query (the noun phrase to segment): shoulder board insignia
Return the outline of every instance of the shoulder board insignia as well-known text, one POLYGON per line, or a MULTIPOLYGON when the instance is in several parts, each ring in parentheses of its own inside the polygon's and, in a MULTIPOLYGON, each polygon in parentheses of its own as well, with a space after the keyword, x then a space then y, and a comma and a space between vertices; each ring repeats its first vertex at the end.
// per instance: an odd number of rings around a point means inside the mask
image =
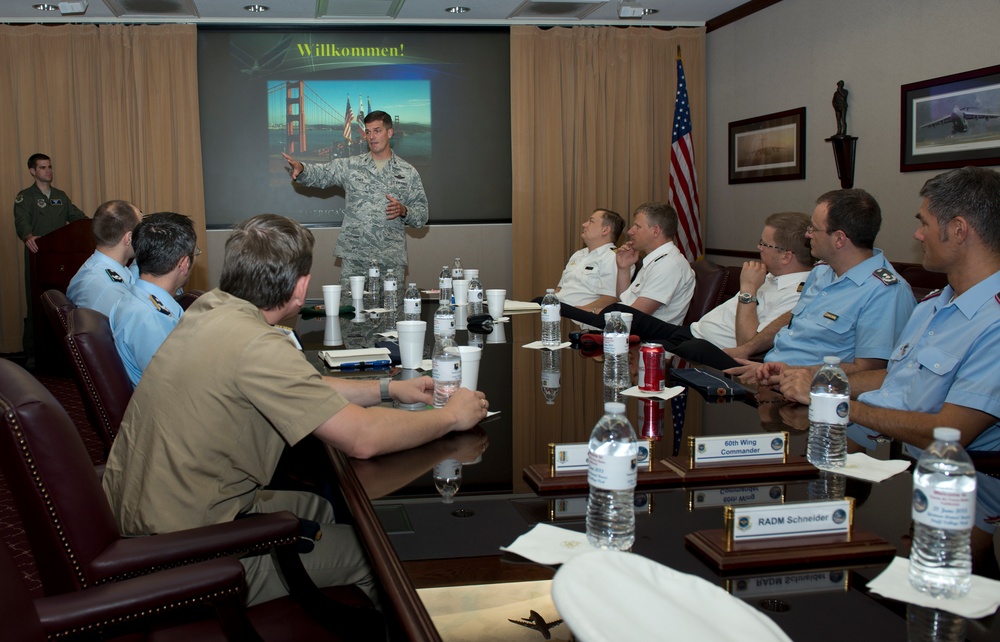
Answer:
POLYGON ((799 293, 803 292, 804 288, 804 282, 800 282, 797 287, 795 291, 799 293))
POLYGON ((166 308, 158 298, 154 295, 150 294, 149 297, 154 306, 158 312, 167 316, 172 317, 173 315, 170 310, 166 308))
MULTIPOLYGON (((938 297, 942 293, 943 289, 935 289, 924 296, 921 300, 922 302, 938 297)), ((998 293, 997 297, 1000 297, 1000 293, 998 293)), ((1000 302, 1000 298, 998 298, 998 302, 1000 302)))
POLYGON ((831 312, 824 312, 823 317, 827 319, 832 321, 836 321, 839 319, 839 315, 835 314, 831 312))
POLYGON ((113 281, 119 283, 124 283, 124 279, 116 272, 113 269, 109 268, 105 270, 109 278, 113 281))
POLYGON ((821 260, 814 262, 814 267, 824 265, 828 265, 826 261, 821 260))
POLYGON ((15 198, 14 200, 15 204, 19 204, 23 202, 23 193, 18 193, 15 198))
POLYGON ((997 293, 995 296, 995 300, 999 303, 1000 303, 1000 293, 997 293))
POLYGON ((36 206, 41 209, 45 208, 48 204, 47 199, 41 198, 43 199, 37 199, 36 202, 36 206))
POLYGON ((55 198, 50 200, 50 203, 54 206, 64 205, 63 204, 62 199, 55 198))
POLYGON ((885 268, 879 268, 872 272, 875 277, 876 277, 886 285, 893 285, 899 282, 898 278, 890 271, 885 268))

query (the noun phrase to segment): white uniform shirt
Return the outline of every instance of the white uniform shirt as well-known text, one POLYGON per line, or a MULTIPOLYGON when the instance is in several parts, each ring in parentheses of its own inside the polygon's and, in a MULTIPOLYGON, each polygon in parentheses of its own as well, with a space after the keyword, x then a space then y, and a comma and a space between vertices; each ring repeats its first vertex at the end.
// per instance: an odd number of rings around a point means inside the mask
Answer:
MULTIPOLYGON (((798 300, 809 272, 798 272, 777 276, 767 274, 765 281, 758 290, 756 297, 758 299, 757 312, 759 323, 757 330, 759 332, 782 314, 792 309, 798 300)), ((697 338, 706 340, 722 349, 736 347, 735 325, 738 300, 737 295, 710 311, 698 321, 691 324, 690 329, 692 335, 697 338)))
POLYGON ((587 304, 603 296, 616 297, 617 269, 613 244, 609 243, 592 250, 585 247, 573 254, 565 267, 558 285, 559 289, 558 296, 560 302, 575 306, 587 304))
POLYGON ((652 314, 662 321, 681 326, 693 296, 695 281, 694 272, 685 258, 672 241, 660 246, 651 252, 643 259, 641 268, 630 286, 621 294, 620 299, 625 305, 632 305, 639 297, 645 297, 662 303, 652 314))

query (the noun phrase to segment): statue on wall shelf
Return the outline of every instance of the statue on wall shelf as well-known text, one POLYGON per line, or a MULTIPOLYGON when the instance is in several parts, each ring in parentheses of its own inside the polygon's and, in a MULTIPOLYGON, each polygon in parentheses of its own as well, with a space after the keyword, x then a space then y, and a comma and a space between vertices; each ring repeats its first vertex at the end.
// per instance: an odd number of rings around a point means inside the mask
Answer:
POLYGON ((847 135, 847 115, 848 103, 847 99, 849 91, 845 89, 843 80, 837 81, 837 89, 833 97, 832 102, 837 122, 837 132, 834 136, 842 137, 847 135))

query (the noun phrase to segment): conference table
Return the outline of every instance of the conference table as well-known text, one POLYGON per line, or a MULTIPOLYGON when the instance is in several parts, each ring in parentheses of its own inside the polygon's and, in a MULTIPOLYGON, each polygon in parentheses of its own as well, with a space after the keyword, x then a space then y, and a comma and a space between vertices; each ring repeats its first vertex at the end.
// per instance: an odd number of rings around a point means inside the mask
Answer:
MULTIPOLYGON (((584 351, 566 348, 553 353, 521 347, 540 338, 540 314, 513 314, 486 336, 457 330, 458 345, 482 345, 479 384, 497 413, 466 433, 454 434, 412 450, 361 461, 328 448, 342 498, 378 576, 394 639, 428 640, 471 639, 571 639, 566 625, 550 625, 558 616, 545 594, 556 569, 499 550, 541 523, 583 532, 586 486, 538 494, 522 473, 530 466, 549 463, 549 444, 585 443, 604 409, 602 362, 584 351), (440 462, 461 463, 461 484, 448 502, 435 486, 433 471, 440 462), (528 626, 528 606, 546 603, 550 611, 540 613, 545 626, 528 626)), ((879 597, 865 588, 886 566, 889 559, 847 559, 819 564, 794 564, 721 572, 684 542, 687 534, 722 528, 724 505, 854 497, 854 527, 879 536, 905 558, 909 552, 911 475, 905 472, 877 484, 806 470, 792 476, 640 486, 636 492, 636 540, 631 552, 721 586, 772 618, 792 640, 907 640, 934 629, 943 639, 1000 640, 1000 615, 972 620, 879 597)), ((689 388, 666 404, 652 465, 672 456, 687 457, 688 437, 788 431, 792 458, 805 455, 807 408, 790 404, 768 390, 736 400, 715 400, 689 388)), ((338 318, 344 346, 323 346, 331 322, 321 316, 300 318, 296 329, 308 357, 323 374, 367 378, 416 376, 412 371, 389 370, 329 371, 318 351, 374 346, 388 323, 384 315, 358 314, 338 318)), ((626 397, 626 413, 638 433, 656 429, 637 399, 626 397)), ((898 456, 889 443, 863 444, 877 459, 898 456)), ((424 300, 423 317, 430 320, 438 302, 424 300)), ((670 621, 651 612, 648 618, 663 619, 664 639, 669 639, 670 621)), ((563 336, 579 328, 563 320, 563 336)), ((433 335, 428 329, 428 357, 433 335)))

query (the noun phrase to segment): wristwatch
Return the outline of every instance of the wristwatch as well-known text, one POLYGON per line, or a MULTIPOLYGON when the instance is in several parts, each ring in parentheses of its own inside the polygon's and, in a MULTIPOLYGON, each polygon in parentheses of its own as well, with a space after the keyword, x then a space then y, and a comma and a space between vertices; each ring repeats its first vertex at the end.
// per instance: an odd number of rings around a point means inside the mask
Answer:
POLYGON ((391 381, 391 378, 383 378, 379 380, 381 402, 389 402, 393 401, 393 400, 389 392, 389 385, 391 381))
POLYGON ((740 292, 738 295, 738 299, 739 303, 744 304, 757 303, 758 301, 755 296, 747 292, 740 292))

